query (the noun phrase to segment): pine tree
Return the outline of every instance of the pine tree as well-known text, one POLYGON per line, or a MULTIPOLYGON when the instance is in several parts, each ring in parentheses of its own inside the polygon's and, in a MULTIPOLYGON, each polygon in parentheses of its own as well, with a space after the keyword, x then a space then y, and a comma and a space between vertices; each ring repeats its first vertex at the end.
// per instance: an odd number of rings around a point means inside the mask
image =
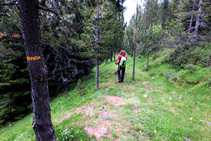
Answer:
POLYGON ((96 58, 96 74, 95 78, 96 80, 96 84, 95 89, 98 90, 99 88, 99 59, 105 55, 105 54, 108 50, 108 48, 106 48, 108 42, 105 42, 113 36, 113 32, 110 30, 109 25, 112 24, 115 18, 113 16, 112 5, 108 2, 100 3, 98 0, 97 2, 97 7, 95 8, 86 9, 83 14, 85 16, 85 20, 84 25, 85 25, 84 34, 82 34, 83 43, 86 47, 88 53, 96 58))
POLYGON ((28 66, 31 82, 31 89, 33 108, 33 128, 36 136, 36 140, 44 140, 55 141, 56 139, 54 132, 53 126, 51 120, 50 108, 49 99, 48 78, 47 67, 45 64, 43 56, 43 51, 41 47, 40 21, 39 18, 38 12, 39 4, 38 0, 19 0, 20 17, 21 21, 22 28, 25 48, 26 55, 28 66))

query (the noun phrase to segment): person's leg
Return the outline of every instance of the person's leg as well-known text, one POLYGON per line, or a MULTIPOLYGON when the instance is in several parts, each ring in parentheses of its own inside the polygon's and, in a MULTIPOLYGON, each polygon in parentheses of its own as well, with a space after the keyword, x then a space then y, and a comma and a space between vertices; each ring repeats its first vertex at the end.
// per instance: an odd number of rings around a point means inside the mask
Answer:
POLYGON ((125 71, 125 67, 122 68, 122 73, 121 82, 123 82, 124 78, 125 71))
POLYGON ((117 69, 118 77, 118 81, 121 81, 120 72, 121 68, 120 70, 120 66, 118 66, 118 71, 117 69))

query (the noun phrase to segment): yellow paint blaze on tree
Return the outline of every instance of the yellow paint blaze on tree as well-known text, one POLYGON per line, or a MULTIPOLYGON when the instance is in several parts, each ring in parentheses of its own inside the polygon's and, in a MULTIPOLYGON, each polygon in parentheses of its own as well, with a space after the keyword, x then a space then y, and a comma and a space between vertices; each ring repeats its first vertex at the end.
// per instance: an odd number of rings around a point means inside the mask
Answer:
POLYGON ((33 56, 35 57, 27 57, 27 60, 38 60, 42 57, 38 56, 33 56))

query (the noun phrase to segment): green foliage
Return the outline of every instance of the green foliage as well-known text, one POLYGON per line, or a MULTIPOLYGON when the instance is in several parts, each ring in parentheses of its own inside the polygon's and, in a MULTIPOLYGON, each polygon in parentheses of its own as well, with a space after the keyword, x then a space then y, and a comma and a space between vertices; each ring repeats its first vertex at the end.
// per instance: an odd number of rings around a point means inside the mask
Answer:
POLYGON ((189 45, 185 45, 184 47, 180 47, 176 48, 174 52, 171 53, 169 59, 168 57, 167 62, 171 63, 171 65, 175 68, 185 68, 186 64, 200 65, 205 67, 209 67, 210 66, 211 54, 211 49, 210 51, 211 44, 209 43, 201 43, 201 46, 199 47, 192 47, 189 45))
POLYGON ((80 140, 85 141, 89 140, 89 135, 83 130, 83 126, 70 126, 71 123, 78 122, 82 122, 80 121, 84 118, 81 117, 84 115, 80 114, 73 114, 71 117, 71 118, 65 120, 61 123, 60 124, 60 125, 55 127, 56 137, 57 137, 59 141, 66 140, 80 140))
POLYGON ((31 111, 31 107, 30 84, 26 61, 25 56, 24 49, 22 43, 20 39, 15 39, 5 38, 7 39, 2 39, 2 43, 0 46, 0 55, 1 53, 0 59, 1 63, 0 64, 0 124, 4 124, 7 122, 11 122, 15 120, 19 119, 23 117, 31 111), (18 45, 13 45, 16 44, 18 45))

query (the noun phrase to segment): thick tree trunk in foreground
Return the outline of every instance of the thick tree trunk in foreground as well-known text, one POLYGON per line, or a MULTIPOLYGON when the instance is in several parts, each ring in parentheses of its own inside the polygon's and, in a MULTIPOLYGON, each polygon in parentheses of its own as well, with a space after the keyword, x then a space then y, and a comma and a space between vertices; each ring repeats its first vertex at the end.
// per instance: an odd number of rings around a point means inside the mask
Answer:
POLYGON ((45 64, 43 57, 43 51, 41 47, 40 21, 39 18, 38 13, 38 9, 39 5, 38 0, 19 0, 19 6, 21 22, 24 42, 28 66, 31 82, 31 92, 33 108, 33 128, 36 136, 36 140, 39 141, 56 141, 56 139, 51 119, 49 100, 48 80, 47 78, 48 76, 47 71, 47 67, 45 64))

